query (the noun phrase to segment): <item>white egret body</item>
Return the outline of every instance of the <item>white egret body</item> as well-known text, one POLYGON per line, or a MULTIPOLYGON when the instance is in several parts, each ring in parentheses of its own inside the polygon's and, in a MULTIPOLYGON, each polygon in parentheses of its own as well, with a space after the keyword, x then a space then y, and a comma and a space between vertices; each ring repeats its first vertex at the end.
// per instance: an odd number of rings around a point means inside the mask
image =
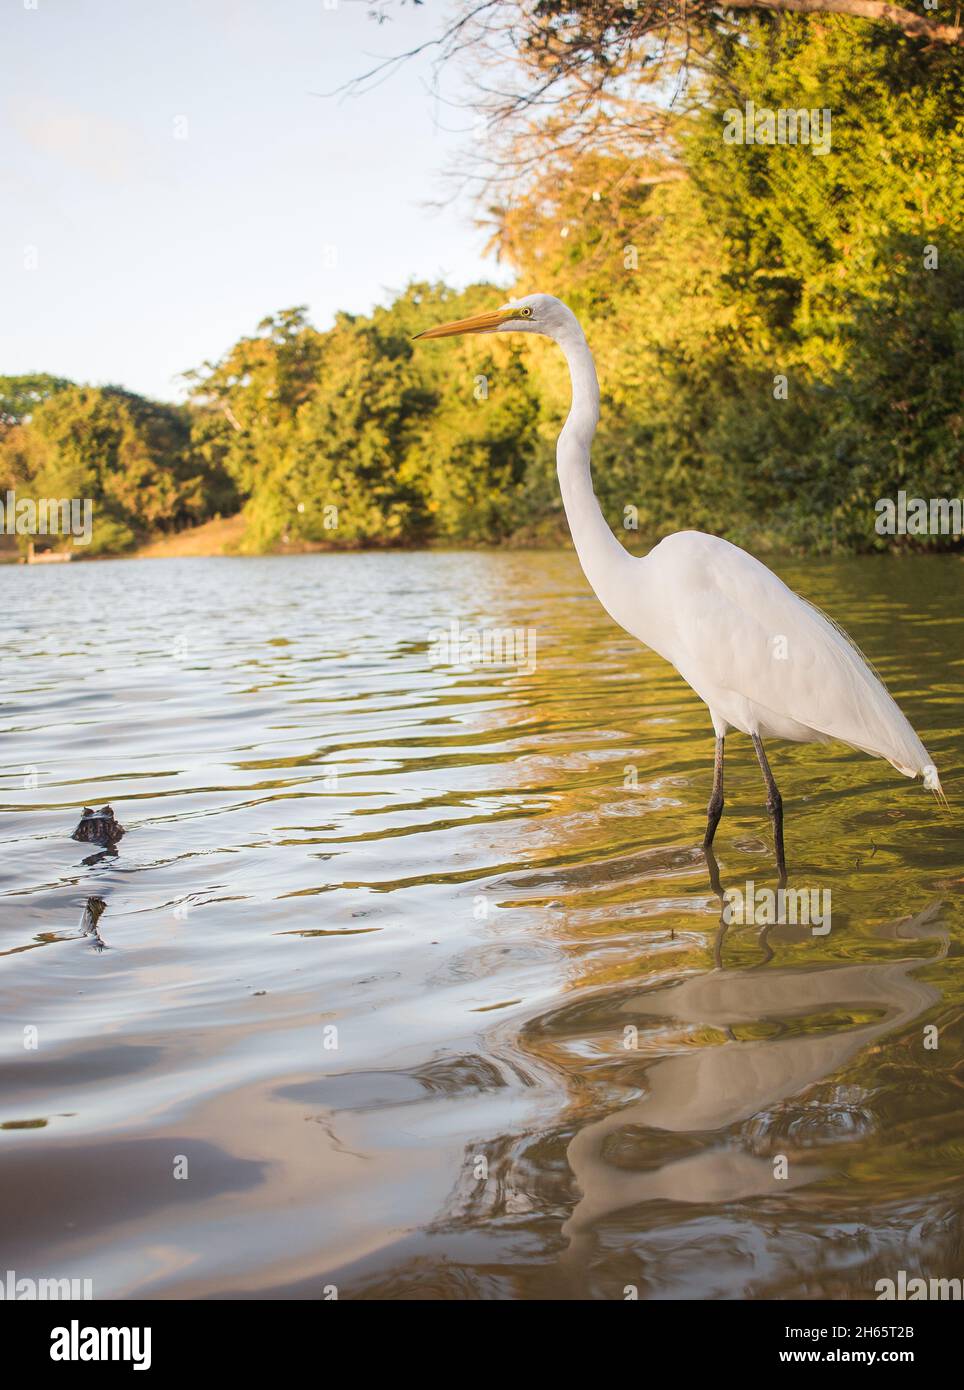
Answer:
POLYGON ((557 470, 568 523, 583 572, 603 606, 617 623, 672 664, 708 707, 717 739, 716 773, 704 846, 709 849, 722 811, 723 739, 730 728, 751 736, 766 778, 781 873, 785 872, 782 839, 782 804, 762 747, 766 736, 799 741, 840 741, 886 760, 908 777, 923 776, 925 786, 943 796, 937 770, 921 740, 864 657, 842 631, 750 554, 719 537, 691 530, 670 535, 640 559, 629 554, 609 528, 591 486, 590 449, 599 417, 599 388, 592 355, 579 322, 569 308, 553 296, 533 294, 492 312, 431 329, 417 336, 423 339, 457 334, 516 331, 541 333, 557 343, 566 357, 572 380, 572 405, 557 445, 557 470))

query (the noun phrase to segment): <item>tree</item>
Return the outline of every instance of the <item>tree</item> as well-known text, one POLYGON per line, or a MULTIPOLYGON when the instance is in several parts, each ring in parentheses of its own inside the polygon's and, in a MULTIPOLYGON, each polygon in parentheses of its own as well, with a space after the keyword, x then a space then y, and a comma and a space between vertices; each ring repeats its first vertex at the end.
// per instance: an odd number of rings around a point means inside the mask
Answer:
POLYGON ((73 386, 69 380, 44 373, 33 373, 15 376, 0 376, 0 436, 6 428, 25 422, 41 402, 56 392, 73 386))
POLYGON ((534 444, 538 399, 515 346, 506 342, 459 342, 443 359, 427 345, 414 350, 411 339, 429 320, 466 315, 491 302, 494 290, 478 285, 457 296, 443 286, 411 285, 393 304, 366 317, 340 313, 330 331, 318 333, 298 310, 264 320, 257 337, 242 340, 220 361, 195 374, 194 447, 220 462, 247 496, 247 547, 259 551, 279 544, 340 546, 407 544, 432 540, 493 540, 505 535, 522 519, 517 497, 534 444))
POLYGON ((42 399, 26 422, 10 427, 0 444, 0 466, 10 475, 19 494, 32 497, 91 499, 94 505, 94 533, 88 554, 119 551, 156 531, 171 531, 209 516, 218 487, 229 498, 223 480, 197 460, 190 448, 190 415, 185 408, 153 402, 116 387, 101 388, 68 386, 42 399))
MULTIPOLYGON (((677 156, 684 178, 657 182, 631 153, 587 151, 557 162, 493 216, 498 250, 519 270, 521 290, 544 289, 568 299, 587 323, 605 394, 594 458, 596 485, 613 526, 621 526, 626 506, 649 537, 694 524, 749 544, 807 549, 864 548, 896 543, 876 536, 874 502, 907 486, 924 496, 956 496, 962 424, 956 380, 964 378, 961 303, 964 298, 964 201, 955 170, 964 152, 958 99, 960 59, 908 51, 902 40, 844 19, 824 23, 791 17, 750 19, 705 92, 677 156), (728 144, 721 138, 726 111, 750 97, 770 108, 826 103, 834 111, 832 146, 819 156, 809 146, 728 144)), ((544 416, 560 416, 548 374, 541 386, 544 416)), ((914 544, 948 545, 948 537, 912 538, 914 544)))
MULTIPOLYGON (((707 84, 724 75, 731 52, 767 26, 778 34, 786 21, 809 15, 816 26, 855 22, 866 53, 895 40, 910 66, 921 61, 960 74, 964 33, 957 12, 953 23, 880 0, 735 0, 727 5, 712 0, 466 0, 430 41, 382 60, 347 84, 347 90, 360 94, 415 56, 433 53, 436 95, 449 106, 464 106, 474 115, 474 136, 449 172, 456 190, 468 190, 483 200, 496 192, 505 202, 552 165, 590 151, 627 154, 655 160, 661 169, 645 172, 653 178, 677 177, 680 170, 662 168, 679 153, 679 143, 702 104, 707 84), (453 95, 444 90, 446 77, 453 70, 459 72, 459 91, 453 95)), ((405 0, 375 0, 371 14, 383 22, 405 0)))

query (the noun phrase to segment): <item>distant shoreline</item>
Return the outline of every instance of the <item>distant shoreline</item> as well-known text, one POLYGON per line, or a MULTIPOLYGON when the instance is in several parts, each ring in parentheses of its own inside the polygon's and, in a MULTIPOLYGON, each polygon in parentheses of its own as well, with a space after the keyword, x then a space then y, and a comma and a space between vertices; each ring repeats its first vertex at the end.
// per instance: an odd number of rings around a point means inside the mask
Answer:
MULTIPOLYGON (((247 524, 241 512, 228 517, 220 517, 168 536, 161 536, 128 551, 86 556, 83 547, 74 547, 74 561, 97 560, 192 558, 251 558, 259 555, 340 554, 387 552, 405 553, 458 551, 482 553, 496 551, 557 551, 570 549, 571 543, 564 523, 520 532, 498 543, 473 542, 469 540, 410 544, 348 546, 298 540, 289 545, 278 544, 265 551, 247 551, 243 547, 247 524)), ((899 558, 911 554, 942 554, 964 558, 964 551, 959 547, 940 550, 903 544, 879 550, 836 552, 836 558, 873 555, 899 558)), ((0 536, 0 565, 18 563, 21 557, 14 537, 0 536)), ((760 554, 806 557, 809 553, 775 543, 766 545, 762 536, 756 547, 760 554)), ((631 554, 645 554, 660 538, 648 538, 635 534, 631 543, 625 534, 619 537, 631 554)), ((831 552, 815 555, 810 551, 810 558, 830 558, 831 552)))

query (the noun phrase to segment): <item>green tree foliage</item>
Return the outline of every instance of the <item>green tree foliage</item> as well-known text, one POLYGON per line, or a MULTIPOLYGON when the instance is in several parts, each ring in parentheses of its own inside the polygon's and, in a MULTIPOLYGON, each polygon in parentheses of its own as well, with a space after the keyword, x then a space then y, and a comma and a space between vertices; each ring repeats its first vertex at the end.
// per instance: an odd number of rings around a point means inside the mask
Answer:
POLYGON ((14 376, 0 376, 0 436, 8 428, 28 420, 38 405, 49 396, 72 385, 69 380, 42 373, 32 373, 14 376))
POLYGON ((367 317, 340 314, 327 334, 314 331, 297 308, 262 322, 257 337, 243 340, 222 360, 193 375, 198 412, 194 426, 195 443, 217 459, 247 495, 248 546, 257 550, 277 544, 322 543, 344 545, 411 543, 430 539, 493 541, 509 533, 523 519, 516 499, 533 447, 540 404, 516 345, 503 341, 458 341, 447 354, 411 342, 416 332, 444 317, 461 317, 491 304, 496 291, 479 285, 458 296, 442 287, 414 284, 394 304, 367 317))
POLYGON ((750 21, 728 55, 727 71, 687 148, 687 161, 706 214, 722 238, 721 276, 740 307, 740 341, 727 356, 737 376, 714 411, 706 438, 708 458, 739 458, 747 520, 739 531, 749 536, 759 525, 798 545, 862 547, 886 543, 874 531, 873 502, 904 487, 926 497, 950 495, 961 488, 961 382, 964 377, 964 199, 956 172, 964 151, 959 50, 926 51, 848 18, 825 23, 786 17, 750 21), (743 146, 719 141, 719 113, 751 100, 759 107, 831 110, 832 148, 822 156, 806 145, 743 146), (774 399, 769 387, 777 373, 787 376, 787 400, 774 399))
POLYGON ((190 418, 186 408, 154 403, 115 387, 101 388, 70 386, 49 395, 33 409, 30 422, 9 428, 0 442, 0 471, 7 474, 18 494, 25 497, 93 499, 94 505, 93 539, 87 554, 122 552, 142 537, 188 525, 209 515, 218 500, 230 507, 235 499, 229 483, 199 459, 190 447, 190 418))
POLYGON ((680 138, 679 165, 641 171, 633 159, 581 155, 560 178, 555 168, 500 220, 497 239, 527 284, 564 295, 588 318, 605 388, 602 421, 595 456, 598 488, 615 525, 626 502, 639 506, 640 527, 652 537, 692 524, 747 542, 812 549, 949 542, 943 537, 886 538, 876 535, 874 501, 903 489, 924 497, 959 495, 964 364, 964 198, 954 172, 964 152, 959 53, 912 51, 901 36, 871 31, 855 20, 745 20, 738 42, 723 47, 715 80, 680 138), (750 100, 760 109, 831 109, 831 149, 819 155, 807 144, 745 145, 722 140, 727 114, 750 100))

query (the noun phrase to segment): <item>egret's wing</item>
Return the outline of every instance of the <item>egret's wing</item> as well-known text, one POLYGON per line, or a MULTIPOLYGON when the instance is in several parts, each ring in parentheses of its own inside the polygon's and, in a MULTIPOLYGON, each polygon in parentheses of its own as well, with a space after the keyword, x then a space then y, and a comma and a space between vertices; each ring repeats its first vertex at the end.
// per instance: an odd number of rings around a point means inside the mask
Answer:
MULTIPOLYGON (((823 738, 838 739, 887 759, 909 776, 917 775, 930 761, 923 745, 873 669, 847 635, 819 610, 798 596, 754 557, 725 541, 696 533, 682 533, 666 558, 667 601, 676 607, 679 660, 674 663, 699 691, 709 686, 737 693, 761 709, 804 726, 823 738)), ((648 557, 658 558, 665 541, 648 557)))

